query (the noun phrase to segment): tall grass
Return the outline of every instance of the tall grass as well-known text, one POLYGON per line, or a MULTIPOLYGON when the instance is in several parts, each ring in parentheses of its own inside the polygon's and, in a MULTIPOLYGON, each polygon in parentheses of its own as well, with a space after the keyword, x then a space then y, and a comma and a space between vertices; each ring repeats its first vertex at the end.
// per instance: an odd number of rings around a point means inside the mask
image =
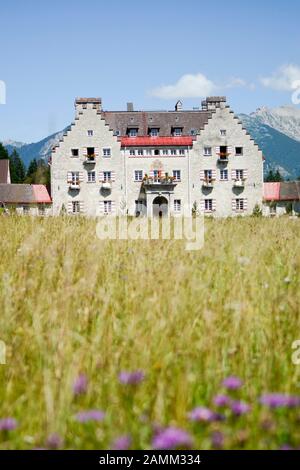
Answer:
POLYGON ((2 216, 0 220, 1 234, 0 297, 0 339, 6 343, 6 365, 0 365, 0 418, 13 417, 19 422, 16 430, 0 432, 0 448, 9 449, 43 447, 53 433, 59 434, 62 448, 109 448, 119 435, 131 435, 131 448, 150 448, 153 435, 159 427, 172 426, 185 429, 194 438, 194 448, 212 448, 211 436, 216 432, 222 433, 224 448, 277 448, 284 445, 300 446, 299 408, 283 407, 272 411, 258 403, 259 396, 267 391, 299 395, 299 368, 291 362, 292 342, 300 337, 300 301, 299 288, 300 254, 299 219, 245 219, 206 221, 205 248, 189 253, 181 241, 102 241, 96 238, 95 221, 78 218, 31 219, 26 217, 2 216), (242 389, 230 393, 251 405, 251 410, 243 416, 234 417, 229 409, 223 410, 224 420, 207 423, 190 422, 186 415, 196 406, 206 406, 214 409, 212 398, 222 391, 220 383, 229 375, 239 376, 244 382, 242 389), (138 385, 123 385, 117 378, 121 370, 144 370, 145 379, 138 385), (101 409, 106 415, 102 422, 78 423, 74 417, 80 410, 101 409), (74 397, 72 386, 79 374, 85 374, 89 380, 86 392, 74 397))

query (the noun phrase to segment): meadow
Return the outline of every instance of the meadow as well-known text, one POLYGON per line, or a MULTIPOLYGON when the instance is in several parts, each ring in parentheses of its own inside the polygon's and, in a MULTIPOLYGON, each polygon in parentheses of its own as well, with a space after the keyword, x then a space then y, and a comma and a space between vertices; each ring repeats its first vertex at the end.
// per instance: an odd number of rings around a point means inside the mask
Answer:
POLYGON ((292 343, 300 337, 300 219, 281 218, 277 219, 250 218, 207 221, 205 228, 205 246, 199 251, 186 251, 184 243, 175 240, 121 241, 96 239, 95 221, 81 218, 33 218, 1 215, 0 313, 0 339, 6 344, 6 364, 0 365, 0 449, 60 448, 65 449, 149 449, 153 448, 234 449, 280 449, 300 447, 300 366, 292 362, 292 343))

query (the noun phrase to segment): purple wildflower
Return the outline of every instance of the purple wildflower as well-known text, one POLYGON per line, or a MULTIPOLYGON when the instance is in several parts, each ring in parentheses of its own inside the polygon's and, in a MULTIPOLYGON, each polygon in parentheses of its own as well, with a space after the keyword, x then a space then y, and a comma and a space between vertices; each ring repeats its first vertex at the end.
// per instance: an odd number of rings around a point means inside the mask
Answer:
POLYGON ((278 449, 281 450, 294 450, 293 447, 288 444, 284 444, 278 449))
POLYGON ((120 436, 113 441, 112 446, 112 450, 127 450, 130 448, 131 444, 131 437, 128 435, 122 435, 124 436, 120 436))
POLYGON ((62 446, 63 442, 62 438, 56 433, 49 435, 46 442, 48 448, 55 449, 57 449, 62 446))
POLYGON ((219 449, 223 447, 224 439, 224 434, 219 431, 215 431, 214 433, 213 431, 211 438, 212 446, 215 448, 219 449))
POLYGON ((152 447, 155 449, 169 449, 167 450, 176 449, 191 448, 193 444, 193 440, 189 433, 179 428, 173 427, 168 427, 163 430, 155 436, 152 442, 152 447))
POLYGON ((298 396, 290 396, 285 394, 279 393, 268 393, 270 394, 265 394, 260 397, 260 403, 264 405, 274 409, 283 407, 287 407, 292 408, 300 406, 300 397, 298 396))
POLYGON ((244 402, 240 401, 233 401, 231 405, 231 409, 234 415, 239 416, 246 414, 250 411, 251 408, 250 405, 244 402))
POLYGON ((223 395, 219 394, 221 395, 216 395, 213 400, 214 405, 218 407, 222 407, 229 406, 231 402, 231 398, 224 394, 225 395, 223 395))
POLYGON ((88 383, 88 379, 86 375, 84 374, 80 374, 76 379, 73 385, 73 392, 75 396, 81 395, 86 393, 87 391, 88 383))
POLYGON ((215 413, 209 409, 204 407, 195 407, 188 415, 188 416, 191 421, 204 422, 211 422, 215 420, 216 418, 216 413, 215 413))
POLYGON ((11 431, 15 429, 18 425, 17 421, 13 418, 10 417, 6 418, 0 419, 0 431, 11 431))
POLYGON ((223 386, 229 390, 235 390, 240 388, 243 384, 243 383, 240 378, 239 378, 235 376, 230 376, 223 380, 223 386))
POLYGON ((136 385, 143 381, 145 377, 145 376, 144 372, 140 370, 135 370, 137 371, 128 372, 130 371, 124 371, 120 372, 119 377, 120 384, 121 383, 127 385, 136 385))
POLYGON ((93 409, 91 410, 89 410, 78 412, 75 417, 76 420, 81 423, 84 423, 92 421, 101 421, 104 419, 105 415, 104 411, 93 409))

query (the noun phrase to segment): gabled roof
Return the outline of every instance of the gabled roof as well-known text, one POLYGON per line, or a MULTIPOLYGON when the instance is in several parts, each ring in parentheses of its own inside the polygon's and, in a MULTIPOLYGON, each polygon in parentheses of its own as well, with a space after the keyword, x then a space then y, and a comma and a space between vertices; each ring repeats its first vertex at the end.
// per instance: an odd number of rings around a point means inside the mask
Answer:
POLYGON ((264 201, 281 201, 296 200, 300 200, 300 181, 292 181, 290 182, 272 182, 264 183, 264 201))
POLYGON ((277 201, 279 200, 280 188, 280 183, 278 182, 268 182, 263 184, 264 195, 263 196, 265 201, 277 201))
POLYGON ((192 146, 193 142, 193 138, 185 136, 171 137, 144 137, 121 137, 121 147, 129 147, 148 146, 152 147, 159 146, 192 146))
POLYGON ((20 203, 21 204, 51 203, 51 199, 47 190, 46 186, 42 185, 18 184, 0 184, 0 203, 16 204, 20 203))
POLYGON ((192 133, 199 133, 207 123, 212 114, 212 111, 194 110, 182 110, 180 111, 105 111, 101 112, 101 116, 106 122, 111 130, 118 133, 119 136, 123 137, 127 135, 127 129, 131 127, 138 128, 138 136, 147 136, 149 128, 159 128, 160 136, 167 137, 172 137, 172 129, 177 127, 182 129, 183 136, 191 136, 192 133))
POLYGON ((0 159, 0 184, 3 184, 10 183, 10 177, 9 164, 9 160, 7 159, 0 159))

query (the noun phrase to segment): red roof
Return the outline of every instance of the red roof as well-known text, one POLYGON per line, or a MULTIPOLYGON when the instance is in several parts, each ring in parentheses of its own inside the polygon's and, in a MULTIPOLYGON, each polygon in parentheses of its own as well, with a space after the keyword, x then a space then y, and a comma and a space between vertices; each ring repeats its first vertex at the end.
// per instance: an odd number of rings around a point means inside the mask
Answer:
POLYGON ((280 200, 280 183, 278 182, 268 182, 263 184, 264 192, 264 200, 267 201, 276 201, 280 200))
POLYGON ((158 146, 192 146, 193 142, 193 138, 188 136, 168 137, 152 137, 147 136, 143 137, 121 137, 121 146, 124 147, 151 146, 149 147, 158 146))
POLYGON ((46 186, 39 184, 35 184, 33 185, 32 186, 34 195, 37 203, 51 203, 51 199, 47 190, 46 186))

